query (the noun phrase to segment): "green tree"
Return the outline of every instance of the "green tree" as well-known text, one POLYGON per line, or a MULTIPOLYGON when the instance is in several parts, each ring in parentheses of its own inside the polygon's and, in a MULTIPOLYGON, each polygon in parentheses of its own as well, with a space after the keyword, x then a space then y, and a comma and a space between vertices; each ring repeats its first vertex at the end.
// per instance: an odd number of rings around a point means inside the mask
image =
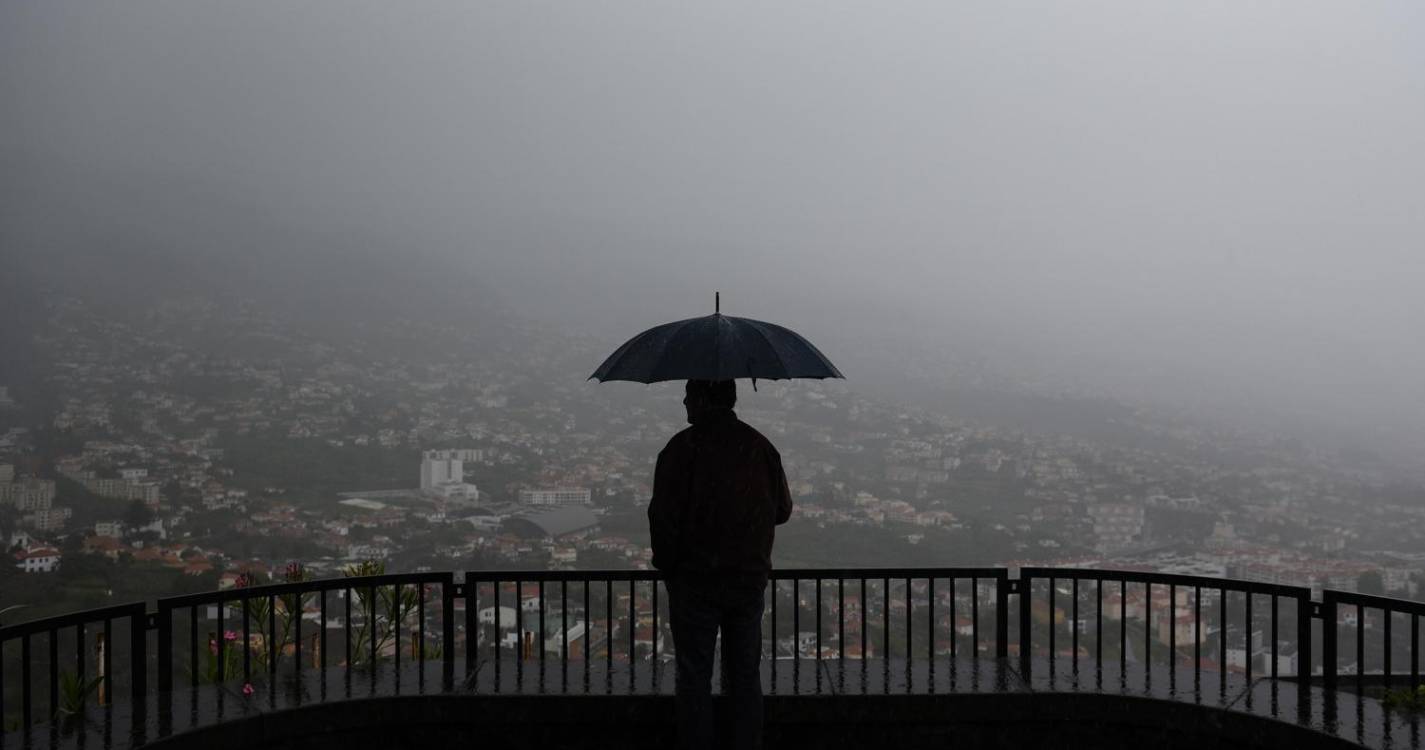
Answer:
POLYGON ((1385 590, 1383 578, 1379 571, 1373 570, 1360 574, 1357 581, 1357 592, 1364 594, 1377 595, 1385 595, 1385 590))

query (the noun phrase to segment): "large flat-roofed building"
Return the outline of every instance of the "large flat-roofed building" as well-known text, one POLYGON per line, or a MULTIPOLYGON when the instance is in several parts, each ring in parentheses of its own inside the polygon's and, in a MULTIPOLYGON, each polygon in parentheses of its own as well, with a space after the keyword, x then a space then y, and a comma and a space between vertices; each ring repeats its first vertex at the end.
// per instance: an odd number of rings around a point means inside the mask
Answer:
POLYGON ((519 491, 519 500, 521 504, 541 506, 558 506, 589 505, 591 501, 591 490, 587 488, 565 488, 524 489, 519 491))
POLYGON ((432 450, 423 452, 420 470, 420 490, 431 490, 442 485, 464 483, 463 460, 457 451, 432 450))
POLYGON ((555 508, 542 512, 508 518, 504 523, 504 528, 511 533, 527 538, 567 539, 588 536, 598 532, 598 517, 588 508, 573 506, 555 508))

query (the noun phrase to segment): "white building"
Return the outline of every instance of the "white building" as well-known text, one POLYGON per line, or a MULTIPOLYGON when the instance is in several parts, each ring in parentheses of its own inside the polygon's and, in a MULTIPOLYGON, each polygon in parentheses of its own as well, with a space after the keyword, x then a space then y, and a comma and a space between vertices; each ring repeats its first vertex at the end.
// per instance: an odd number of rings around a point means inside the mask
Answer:
POLYGON ((591 490, 587 488, 549 488, 545 489, 524 489, 519 491, 519 502, 526 505, 547 506, 586 505, 591 504, 591 490))
POLYGON ((102 521, 95 524, 94 531, 96 536, 118 538, 123 536, 124 530, 124 522, 117 520, 102 521))
POLYGON ((55 496, 55 481, 28 477, 16 482, 0 484, 0 504, 12 504, 21 512, 45 510, 49 509, 55 496))
POLYGON ((57 570, 61 561, 61 554, 58 549, 47 546, 31 547, 15 554, 16 567, 27 573, 47 573, 57 570))

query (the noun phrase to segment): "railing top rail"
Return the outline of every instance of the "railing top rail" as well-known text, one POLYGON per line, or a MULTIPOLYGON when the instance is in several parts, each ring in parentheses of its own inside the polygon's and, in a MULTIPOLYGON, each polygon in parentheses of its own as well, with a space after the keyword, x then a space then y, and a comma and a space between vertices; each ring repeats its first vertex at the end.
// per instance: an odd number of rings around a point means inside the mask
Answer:
POLYGON ((132 618, 140 618, 141 623, 146 614, 146 605, 142 602, 129 603, 68 613, 0 627, 0 642, 33 634, 113 619, 132 618))
POLYGON ((1229 578, 1153 572, 1107 569, 1037 567, 1025 567, 1020 569, 1020 578, 1098 580, 1127 582, 1227 590, 1274 595, 1309 600, 1311 591, 1305 587, 1229 578))
POLYGON ((217 591, 183 595, 158 599, 157 606, 160 611, 268 597, 324 591, 352 589, 365 589, 375 586, 386 586, 402 584, 449 583, 453 580, 453 572, 446 571, 316 579, 307 581, 259 585, 240 588, 228 588, 217 591))
MULTIPOLYGON (((901 567, 896 568, 821 568, 773 569, 768 576, 772 580, 856 579, 913 578, 967 578, 1008 579, 1008 569, 991 567, 901 567)), ((521 582, 636 581, 667 580, 668 573, 653 569, 635 569, 605 570, 544 571, 526 570, 466 571, 465 582, 521 582)))
POLYGON ((1366 608, 1374 608, 1397 612, 1420 615, 1425 615, 1425 602, 1397 599, 1389 597, 1328 589, 1323 591, 1323 604, 1330 605, 1334 603, 1339 604, 1359 605, 1366 608))

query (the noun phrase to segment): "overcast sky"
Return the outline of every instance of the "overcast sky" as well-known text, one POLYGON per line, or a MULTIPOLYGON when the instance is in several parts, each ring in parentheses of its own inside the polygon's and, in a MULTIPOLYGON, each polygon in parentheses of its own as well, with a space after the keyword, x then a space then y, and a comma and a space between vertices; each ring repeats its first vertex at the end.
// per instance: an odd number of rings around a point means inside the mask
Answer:
POLYGON ((318 227, 380 227, 390 252, 451 255, 478 268, 510 303, 572 329, 609 332, 711 311, 711 290, 722 289, 728 312, 781 321, 850 349, 873 331, 899 325, 952 359, 962 353, 1043 383, 1237 409, 1246 404, 1425 444, 1425 31, 1425 3, 1403 2, 826 2, 270 2, 0 0, 0 157, 43 170, 5 170, 3 195, 24 195, 49 169, 131 175, 134 195, 195 181, 243 211, 267 211, 318 227))

